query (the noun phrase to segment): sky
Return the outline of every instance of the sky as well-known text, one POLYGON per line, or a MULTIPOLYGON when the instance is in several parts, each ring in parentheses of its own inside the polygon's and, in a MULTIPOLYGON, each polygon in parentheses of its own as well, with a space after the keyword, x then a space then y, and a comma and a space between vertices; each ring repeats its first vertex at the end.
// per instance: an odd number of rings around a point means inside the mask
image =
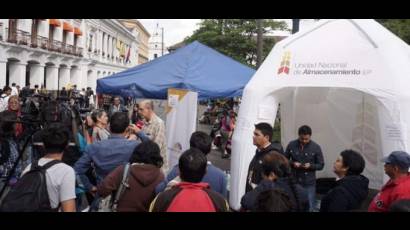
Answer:
MULTIPOLYGON (((159 28, 164 27, 164 41, 166 48, 180 42, 186 37, 192 35, 195 30, 199 28, 200 19, 138 19, 144 26, 152 36, 158 22, 159 28)), ((300 29, 310 26, 315 22, 311 19, 303 19, 300 25, 300 29)), ((274 35, 289 35, 289 32, 279 31, 275 31, 274 35)), ((291 19, 274 19, 279 20, 287 22, 289 28, 291 28, 291 19)))

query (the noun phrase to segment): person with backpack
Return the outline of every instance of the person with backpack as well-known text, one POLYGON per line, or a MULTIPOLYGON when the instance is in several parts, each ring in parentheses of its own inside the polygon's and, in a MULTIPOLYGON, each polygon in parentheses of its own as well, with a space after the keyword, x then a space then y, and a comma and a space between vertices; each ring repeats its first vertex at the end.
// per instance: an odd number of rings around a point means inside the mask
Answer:
POLYGON ((265 191, 273 189, 278 189, 284 192, 289 198, 292 204, 292 208, 291 211, 302 212, 307 212, 309 209, 309 204, 307 191, 303 187, 298 184, 296 184, 292 176, 290 166, 288 161, 284 155, 276 151, 271 151, 264 156, 262 162, 262 180, 255 189, 247 193, 242 197, 241 202, 241 211, 256 211, 257 202, 257 198, 259 194, 265 191))
POLYGON ((149 140, 144 142, 143 142, 135 148, 129 161, 128 164, 130 164, 128 172, 124 172, 126 167, 124 165, 118 166, 115 170, 105 177, 101 184, 98 185, 98 194, 102 197, 106 197, 116 191, 118 192, 123 180, 124 174, 126 178, 126 184, 128 185, 123 193, 119 194, 118 207, 117 212, 147 212, 150 204, 155 197, 155 186, 163 180, 164 176, 160 168, 163 164, 163 160, 161 156, 159 147, 154 141, 149 140))
MULTIPOLYGON (((227 198, 227 181, 226 174, 222 170, 215 166, 209 161, 207 161, 207 169, 205 174, 203 178, 202 177, 202 182, 208 183, 213 191, 217 192, 223 196, 223 197, 227 198)), ((201 131, 196 131, 191 135, 190 142, 190 147, 199 149, 203 153, 205 157, 209 154, 211 150, 212 140, 210 136, 205 133, 201 131)), ((156 193, 162 192, 166 189, 167 185, 172 185, 173 182, 180 180, 179 175, 178 165, 175 165, 172 169, 168 174, 165 180, 158 185, 156 189, 156 193)))
POLYGON ((76 199, 75 188, 75 174, 73 169, 61 161, 64 149, 67 147, 69 139, 69 132, 63 124, 59 123, 53 123, 43 130, 42 135, 42 139, 45 150, 45 156, 27 166, 18 182, 12 188, 3 201, 0 210, 8 212, 48 212, 53 211, 72 212, 76 212, 75 197, 76 199))
POLYGON ((181 182, 177 184, 170 189, 159 194, 150 205, 150 211, 153 212, 225 212, 229 211, 229 205, 222 195, 210 189, 209 184, 201 182, 206 172, 207 164, 207 160, 204 154, 199 149, 191 148, 187 150, 180 156, 178 165, 180 173, 181 182))
MULTIPOLYGON (((91 183, 86 173, 90 168, 95 168, 97 186, 105 177, 119 166, 128 162, 134 149, 141 142, 134 140, 130 140, 126 139, 127 131, 130 122, 128 114, 119 112, 113 114, 110 124, 111 135, 108 139, 100 141, 94 142, 86 147, 82 156, 75 164, 74 168, 86 190, 94 194, 97 192, 97 187, 91 183)), ((148 137, 138 134, 143 141, 148 140, 148 137)), ((92 206, 92 209, 96 208, 98 198, 92 206)))

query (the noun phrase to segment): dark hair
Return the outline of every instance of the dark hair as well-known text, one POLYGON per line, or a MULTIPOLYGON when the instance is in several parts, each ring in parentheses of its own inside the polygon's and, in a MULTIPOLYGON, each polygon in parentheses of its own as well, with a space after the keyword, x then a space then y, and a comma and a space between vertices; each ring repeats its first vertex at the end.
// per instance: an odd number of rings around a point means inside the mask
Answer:
POLYGON ((342 160, 343 166, 348 168, 347 175, 360 175, 363 171, 365 167, 365 161, 363 157, 358 152, 351 150, 345 150, 340 153, 342 160))
POLYGON ((162 167, 163 163, 163 159, 161 155, 160 154, 160 149, 158 145, 154 142, 150 140, 146 141, 145 141, 140 144, 136 146, 130 158, 129 162, 132 163, 140 163, 151 164, 157 166, 158 168, 162 167))
POLYGON ((389 212, 410 212, 410 199, 401 199, 392 203, 389 208, 389 212))
POLYGON ((292 203, 288 195, 282 191, 277 189, 270 189, 272 190, 268 190, 261 192, 256 198, 255 212, 290 212, 292 208, 292 203))
POLYGON ((13 90, 8 86, 4 86, 3 91, 4 92, 11 90, 13 90))
POLYGON ((102 116, 105 111, 106 114, 105 110, 101 109, 96 109, 98 110, 94 110, 91 114, 91 118, 96 124, 98 120, 96 120, 102 116))
POLYGON ((10 146, 9 141, 8 139, 12 138, 14 134, 14 126, 15 122, 14 122, 17 118, 16 112, 8 111, 7 110, 0 113, 0 144, 1 142, 0 149, 0 164, 3 164, 9 159, 10 155, 10 146))
POLYGON ((193 133, 192 134, 190 140, 190 147, 199 149, 203 154, 207 155, 211 150, 212 142, 212 138, 207 134, 201 131, 197 131, 193 133))
POLYGON ((12 86, 16 86, 16 83, 12 83, 12 86))
POLYGON ((269 137, 269 141, 271 141, 273 134, 273 128, 270 124, 263 122, 261 123, 259 123, 255 125, 255 129, 260 130, 261 132, 264 136, 268 136, 269 137))
POLYGON ((301 126, 298 130, 298 135, 310 135, 311 137, 312 133, 312 129, 309 126, 305 125, 301 126))
POLYGON ((204 154, 199 150, 194 148, 191 148, 187 150, 180 156, 179 161, 180 178, 184 181, 189 182, 195 183, 199 183, 202 179, 206 172, 207 162, 207 160, 204 154))
POLYGON ((51 123, 43 130, 41 135, 45 150, 46 153, 61 153, 64 151, 68 144, 69 138, 69 131, 66 126, 61 123, 51 123))
POLYGON ((127 113, 123 112, 116 112, 111 116, 110 125, 110 129, 112 133, 119 134, 124 132, 129 125, 130 121, 130 120, 127 113))
POLYGON ((271 151, 263 157, 262 164, 262 172, 265 176, 269 176, 272 171, 277 177, 282 178, 287 178, 288 180, 288 184, 292 191, 295 201, 296 210, 299 211, 301 210, 300 200, 299 197, 296 187, 296 183, 291 173, 291 170, 290 165, 288 160, 285 156, 280 153, 276 151, 271 151))

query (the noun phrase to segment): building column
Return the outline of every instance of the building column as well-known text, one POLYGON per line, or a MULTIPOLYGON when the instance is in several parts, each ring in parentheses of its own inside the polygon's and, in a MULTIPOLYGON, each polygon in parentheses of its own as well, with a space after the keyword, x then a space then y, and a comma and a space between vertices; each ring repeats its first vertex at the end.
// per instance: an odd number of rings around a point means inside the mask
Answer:
POLYGON ((44 77, 45 65, 37 64, 31 64, 30 67, 30 82, 31 87, 34 87, 34 85, 38 85, 40 87, 44 82, 44 77))
POLYGON ((58 90, 58 66, 46 66, 46 86, 45 86, 47 90, 58 90))
POLYGON ((25 86, 26 67, 27 63, 19 62, 10 62, 9 67, 9 71, 10 81, 9 79, 10 84, 14 82, 15 83, 21 87, 21 88, 25 86))
POLYGON ((112 54, 111 50, 112 52, 112 37, 110 36, 108 36, 108 44, 107 57, 109 55, 111 59, 112 54))
POLYGON ((87 74, 87 87, 91 87, 94 92, 97 92, 95 91, 96 89, 97 73, 94 69, 90 74, 87 74))
POLYGON ((80 83, 81 79, 80 69, 77 67, 73 67, 75 68, 71 68, 70 75, 70 81, 72 85, 77 85, 77 89, 81 88, 80 87, 80 83))
POLYGON ((62 87, 66 87, 69 82, 70 84, 70 68, 68 67, 61 67, 59 73, 59 88, 61 91, 62 87))
POLYGON ((6 78, 7 64, 7 60, 0 60, 0 87, 2 87, 6 85, 6 78))

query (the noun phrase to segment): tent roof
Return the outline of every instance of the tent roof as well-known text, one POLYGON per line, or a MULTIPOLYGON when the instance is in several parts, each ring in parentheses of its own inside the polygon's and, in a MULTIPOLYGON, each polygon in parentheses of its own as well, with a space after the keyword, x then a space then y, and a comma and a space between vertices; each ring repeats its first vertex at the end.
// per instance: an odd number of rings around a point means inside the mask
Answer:
POLYGON ((97 92, 101 93, 128 96, 139 98, 166 99, 168 88, 172 88, 187 89, 199 93, 199 99, 222 98, 240 96, 245 86, 256 71, 196 41, 171 53, 144 64, 129 69, 111 76, 97 80, 97 92))
POLYGON ((374 89, 380 89, 404 93, 408 91, 407 86, 409 82, 410 68, 408 64, 410 60, 408 45, 395 35, 374 20, 370 19, 332 19, 330 20, 321 20, 309 28, 301 31, 277 43, 247 86, 260 91, 260 87, 267 88, 296 87, 307 87, 311 86, 322 87, 338 87, 374 89), (288 67, 287 72, 280 71, 280 67, 288 67))

